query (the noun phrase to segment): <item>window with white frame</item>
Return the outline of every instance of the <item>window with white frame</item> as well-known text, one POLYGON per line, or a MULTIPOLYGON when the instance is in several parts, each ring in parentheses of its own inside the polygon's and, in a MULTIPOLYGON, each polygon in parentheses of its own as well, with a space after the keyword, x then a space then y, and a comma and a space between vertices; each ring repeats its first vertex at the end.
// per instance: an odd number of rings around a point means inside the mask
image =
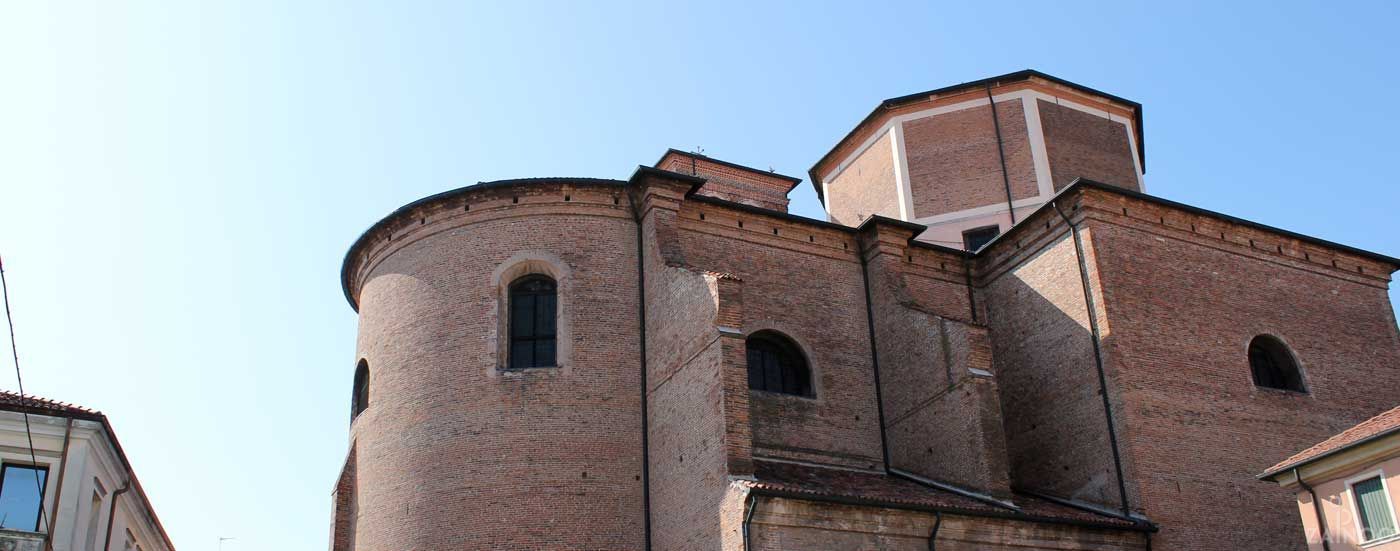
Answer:
POLYGON ((1397 536, 1397 530, 1394 509, 1389 497, 1386 484, 1382 473, 1376 472, 1352 479, 1348 483, 1361 542, 1365 543, 1397 536))

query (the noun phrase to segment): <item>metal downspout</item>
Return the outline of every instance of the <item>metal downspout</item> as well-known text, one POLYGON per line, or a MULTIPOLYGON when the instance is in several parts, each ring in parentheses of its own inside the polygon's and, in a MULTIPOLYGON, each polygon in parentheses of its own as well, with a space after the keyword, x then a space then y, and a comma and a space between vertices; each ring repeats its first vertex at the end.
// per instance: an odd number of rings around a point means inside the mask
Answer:
POLYGON ((1005 192, 1011 224, 1014 226, 1016 222, 1012 194, 1004 149, 1003 140, 999 125, 999 119, 997 110, 991 89, 991 82, 986 85, 986 91, 992 114, 1005 192))
POLYGON ((868 261, 863 247, 859 247, 858 253, 860 258, 865 297, 868 329, 868 336, 870 343, 879 429, 882 450, 883 470, 886 475, 890 474, 890 457, 885 424, 885 418, 880 380, 880 373, 874 324, 873 307, 868 270, 868 261))
POLYGON ((1118 480, 1121 505, 1124 516, 1130 516, 1130 511, 1114 419, 1108 394, 1105 371, 1101 347, 1101 337, 1086 262, 1084 256, 1082 239, 1077 227, 1061 209, 1056 202, 1052 200, 1051 205, 1069 227, 1075 247, 1077 261, 1090 327, 1095 362, 1103 407, 1105 414, 1113 461, 1118 480))
POLYGON ((1330 547, 1327 535, 1326 522, 1318 497, 1313 487, 1306 483, 1302 478, 1297 467, 1292 470, 1294 477, 1299 483, 1310 495, 1312 499, 1314 511, 1319 527, 1319 534, 1324 551, 1330 551, 1330 547))
POLYGON ((644 516, 644 548, 648 551, 652 550, 652 533, 649 468, 649 424, 648 379, 646 314, 645 277, 642 215, 631 193, 628 193, 629 204, 632 208, 636 225, 636 237, 639 340, 640 362, 640 390, 642 458, 643 510, 644 516))
POLYGON ((742 532, 741 536, 743 541, 743 547, 745 551, 750 550, 750 537, 751 529, 750 527, 753 515, 757 507, 757 496, 751 492, 746 500, 746 509, 742 526, 742 532))
POLYGON ((132 483, 128 482, 123 487, 116 490, 112 495, 112 499, 109 508, 109 516, 106 529, 106 533, 103 550, 108 551, 110 550, 111 539, 115 517, 115 510, 118 502, 118 498, 123 494, 129 491, 132 483))
POLYGON ((942 511, 934 511, 935 518, 935 522, 928 537, 928 551, 936 551, 936 538, 941 526, 942 518, 942 511))

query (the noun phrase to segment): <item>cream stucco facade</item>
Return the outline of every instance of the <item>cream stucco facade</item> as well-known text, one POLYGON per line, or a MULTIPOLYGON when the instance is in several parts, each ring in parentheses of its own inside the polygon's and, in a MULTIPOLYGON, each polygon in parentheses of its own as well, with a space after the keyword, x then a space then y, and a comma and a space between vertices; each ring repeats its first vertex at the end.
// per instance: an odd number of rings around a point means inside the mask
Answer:
MULTIPOLYGON (((0 530, 0 548, 21 551, 78 551, 82 550, 169 551, 173 549, 110 430, 101 414, 66 405, 40 401, 37 407, 0 404, 0 465, 24 468, 36 465, 43 469, 42 509, 35 530, 12 528, 0 530), (47 535, 53 537, 49 547, 45 542, 47 535), (70 416, 62 408, 72 408, 70 416), (32 456, 29 442, 32 434, 32 456)), ((33 480, 27 469, 24 475, 11 475, 10 484, 33 480)), ((6 506, 24 509, 11 500, 6 506)), ((0 494, 7 490, 0 484, 0 494)))

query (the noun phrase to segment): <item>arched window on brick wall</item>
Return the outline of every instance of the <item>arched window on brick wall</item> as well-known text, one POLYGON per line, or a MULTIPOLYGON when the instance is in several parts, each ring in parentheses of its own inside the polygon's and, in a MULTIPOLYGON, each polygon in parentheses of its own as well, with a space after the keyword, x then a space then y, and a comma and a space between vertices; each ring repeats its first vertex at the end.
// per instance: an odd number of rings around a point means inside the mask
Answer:
POLYGON ((1302 392, 1306 392, 1303 382, 1302 373, 1294 356, 1285 344, 1277 338, 1269 335, 1260 335, 1253 338, 1249 345, 1248 357, 1255 385, 1260 387, 1302 392))
POLYGON ((805 359, 799 348, 792 340, 781 334, 774 331, 759 331, 749 336, 746 343, 749 388, 756 390, 807 397, 813 396, 813 386, 811 380, 811 372, 805 359))
POLYGON ((520 278, 511 283, 509 293, 509 324, 510 346, 508 353, 510 369, 519 369, 556 366, 557 288, 555 280, 540 274, 532 274, 520 278))
POLYGON ((352 395, 352 421, 369 406, 369 368, 366 360, 361 359, 357 366, 354 376, 352 395))

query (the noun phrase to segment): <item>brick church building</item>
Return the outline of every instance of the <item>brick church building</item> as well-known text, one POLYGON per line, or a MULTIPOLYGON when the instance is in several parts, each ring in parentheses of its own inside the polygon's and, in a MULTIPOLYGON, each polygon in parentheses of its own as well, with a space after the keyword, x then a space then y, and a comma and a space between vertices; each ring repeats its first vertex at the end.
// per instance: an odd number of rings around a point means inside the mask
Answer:
POLYGON ((1147 195, 1141 105, 1035 71, 1026 71, 883 101, 808 172, 827 212, 827 221, 789 215, 787 194, 802 180, 674 149, 627 179, 537 178, 483 183, 430 196, 401 207, 371 227, 350 248, 341 271, 346 298, 359 314, 349 447, 333 496, 332 550, 562 549, 639 550, 1304 549, 1293 492, 1255 478, 1270 465, 1400 402, 1400 337, 1386 289, 1399 260, 1147 195))

